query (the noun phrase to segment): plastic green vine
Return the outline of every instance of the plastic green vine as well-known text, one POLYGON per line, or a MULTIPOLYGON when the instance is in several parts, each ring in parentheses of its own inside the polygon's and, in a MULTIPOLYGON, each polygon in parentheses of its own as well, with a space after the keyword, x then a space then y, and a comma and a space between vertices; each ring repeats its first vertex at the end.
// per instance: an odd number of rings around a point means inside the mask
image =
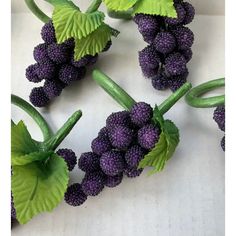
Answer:
POLYGON ((202 98, 201 96, 208 92, 220 87, 224 87, 225 85, 225 78, 221 78, 221 79, 212 80, 195 87, 186 95, 185 99, 187 103, 191 106, 198 108, 207 108, 214 107, 225 104, 225 95, 213 96, 214 97, 202 98))
POLYGON ((54 135, 52 131, 48 124, 39 112, 30 104, 21 98, 15 95, 11 95, 11 103, 22 109, 31 116, 42 132, 43 133, 44 141, 42 142, 38 142, 40 145, 42 150, 45 151, 52 150, 54 151, 60 144, 70 132, 81 117, 82 116, 82 112, 80 110, 75 112, 55 134, 54 135))
MULTIPOLYGON (((111 96, 126 110, 130 110, 132 106, 136 103, 134 99, 129 95, 118 85, 106 75, 102 72, 99 70, 94 70, 93 73, 93 79, 111 96)), ((169 97, 161 104, 158 107, 161 114, 163 115, 180 99, 190 90, 192 86, 191 84, 187 82, 180 88, 169 97)))
POLYGON ((25 2, 28 7, 36 17, 38 17, 42 22, 47 23, 49 20, 50 22, 50 17, 47 16, 36 4, 34 0, 25 0, 25 2))

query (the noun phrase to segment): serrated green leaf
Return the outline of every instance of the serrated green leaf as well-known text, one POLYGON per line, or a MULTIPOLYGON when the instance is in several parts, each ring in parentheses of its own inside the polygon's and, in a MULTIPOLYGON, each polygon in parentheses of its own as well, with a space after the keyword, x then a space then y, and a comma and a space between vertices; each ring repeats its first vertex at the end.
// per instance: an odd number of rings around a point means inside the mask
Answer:
POLYGON ((35 152, 25 155, 21 156, 17 156, 13 155, 11 158, 11 164, 12 166, 17 165, 25 165, 35 161, 41 161, 45 160, 53 154, 53 152, 51 151, 47 152, 35 152))
POLYGON ((87 36, 95 30, 101 25, 104 20, 105 15, 101 12, 97 11, 92 13, 83 13, 74 7, 70 5, 59 5, 54 8, 52 19, 55 30, 57 42, 62 43, 68 39, 73 38, 76 40, 80 39, 87 36))
POLYGON ((103 23, 102 25, 86 37, 79 40, 75 40, 75 45, 74 56, 75 60, 79 60, 81 58, 86 55, 94 55, 101 52, 105 47, 107 43, 111 38, 112 33, 110 27, 107 25, 103 23))
POLYGON ((162 131, 160 135, 158 143, 155 146, 140 162, 139 164, 139 168, 144 168, 148 166, 153 168, 153 169, 150 173, 150 174, 154 174, 155 173, 163 170, 166 163, 171 157, 173 154, 179 142, 179 133, 178 129, 173 122, 169 120, 165 120, 163 124, 162 131))
POLYGON ((164 124, 164 131, 166 135, 167 145, 168 149, 168 153, 167 160, 170 159, 173 154, 174 153, 177 146, 180 140, 179 137, 179 131, 178 129, 172 121, 168 120, 166 120, 164 124))
POLYGON ((134 7, 133 15, 140 13, 153 15, 157 15, 170 17, 175 18, 177 17, 177 14, 174 5, 174 1, 172 0, 141 0, 137 2, 134 7))
POLYGON ((62 200, 67 187, 69 178, 67 166, 64 160, 54 153, 46 163, 40 162, 34 162, 27 165, 21 166, 12 166, 13 173, 11 183, 12 181, 12 190, 14 201, 14 205, 16 209, 16 213, 18 221, 22 224, 27 223, 31 218, 40 213, 48 211, 49 212, 53 210, 62 200))
POLYGON ((103 0, 103 1, 106 5, 108 9, 116 11, 125 11, 133 7, 134 5, 138 0, 103 0))
POLYGON ((11 156, 14 157, 23 156, 29 154, 33 152, 37 152, 39 150, 37 144, 34 142, 23 121, 20 121, 18 124, 11 127, 11 156))
POLYGON ((111 35, 115 37, 119 37, 118 36, 120 33, 121 32, 115 29, 110 26, 109 27, 111 31, 111 35))

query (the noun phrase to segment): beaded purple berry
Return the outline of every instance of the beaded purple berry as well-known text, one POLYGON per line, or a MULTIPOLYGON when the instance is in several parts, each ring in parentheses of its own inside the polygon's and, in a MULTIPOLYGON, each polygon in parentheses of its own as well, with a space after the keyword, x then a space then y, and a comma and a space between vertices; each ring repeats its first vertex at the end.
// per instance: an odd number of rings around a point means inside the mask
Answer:
POLYGON ((111 176, 115 176, 123 172, 125 166, 124 155, 122 152, 118 151, 111 151, 104 153, 101 157, 100 162, 100 166, 103 172, 108 175, 111 176))
POLYGON ((64 198, 65 202, 70 205, 76 207, 74 206, 79 206, 81 205, 87 200, 87 196, 82 190, 81 184, 77 183, 70 185, 67 189, 66 194, 65 192, 64 198))
POLYGON ((111 150, 112 148, 112 146, 108 137, 102 136, 100 136, 98 137, 93 140, 91 145, 92 151, 98 155, 101 155, 106 152, 111 150))
POLYGON ((82 171, 87 172, 92 172, 96 171, 100 169, 100 156, 92 152, 86 152, 81 155, 78 162, 78 166, 82 171))
POLYGON ((81 184, 83 192, 87 195, 90 196, 95 196, 97 195, 103 190, 105 182, 105 175, 101 172, 93 172, 91 173, 86 173, 83 180, 81 184))
POLYGON ((160 132, 159 128, 158 128, 151 124, 148 124, 141 128, 138 132, 138 142, 140 146, 146 149, 151 150, 155 145, 158 141, 160 132))
POLYGON ((139 102, 135 104, 131 107, 130 114, 131 122, 140 127, 145 125, 146 124, 151 121, 153 115, 153 111, 152 107, 148 104, 144 102, 139 102))

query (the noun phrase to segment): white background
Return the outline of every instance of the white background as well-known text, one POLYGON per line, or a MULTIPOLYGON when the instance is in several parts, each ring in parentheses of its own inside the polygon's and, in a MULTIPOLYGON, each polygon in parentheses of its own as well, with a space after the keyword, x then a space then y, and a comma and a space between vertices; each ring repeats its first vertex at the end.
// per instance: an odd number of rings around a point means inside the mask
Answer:
MULTIPOLYGON (((63 203, 52 213, 40 215, 24 226, 18 226, 13 229, 12 235, 94 235, 129 235, 193 236, 224 236, 224 154, 219 145, 220 140, 223 134, 217 127, 212 118, 213 109, 194 109, 186 105, 182 99, 165 117, 174 119, 181 132, 181 142, 176 153, 170 161, 163 172, 148 178, 145 171, 138 179, 125 179, 120 186, 114 189, 105 189, 97 198, 90 198, 83 206, 76 208, 70 207, 63 203)), ((120 107, 91 80, 91 74, 88 72, 87 79, 65 90, 59 98, 47 109, 40 110, 55 130, 78 108, 83 109, 84 115, 62 146, 74 149, 77 154, 90 150, 90 144, 100 128, 104 125, 106 117, 113 111, 120 110, 120 107)), ((137 62, 137 51, 143 48, 144 44, 135 26, 132 22, 127 23, 120 21, 108 19, 109 23, 121 31, 120 37, 114 40, 112 49, 107 53, 101 55, 96 67, 100 68, 126 89, 136 100, 146 101, 153 105, 160 102, 170 94, 170 92, 157 92, 151 86, 150 81, 143 79, 137 62)), ((224 76, 224 16, 197 16, 191 27, 195 34, 194 57, 189 64, 190 73, 189 80, 195 85, 208 80, 224 76)), ((33 63, 32 50, 35 45, 40 42, 40 29, 43 24, 30 14, 12 14, 12 92, 27 99, 33 84, 28 83, 24 76, 25 69, 29 64, 33 63)), ((12 115, 14 120, 24 119, 35 138, 40 138, 40 132, 33 124, 32 120, 17 109, 13 108, 12 115)), ((76 169, 72 175, 72 182, 81 180, 82 174, 76 169)), ((206 8, 202 0, 202 9, 206 8)), ((14 3, 12 9, 17 9, 14 3)))

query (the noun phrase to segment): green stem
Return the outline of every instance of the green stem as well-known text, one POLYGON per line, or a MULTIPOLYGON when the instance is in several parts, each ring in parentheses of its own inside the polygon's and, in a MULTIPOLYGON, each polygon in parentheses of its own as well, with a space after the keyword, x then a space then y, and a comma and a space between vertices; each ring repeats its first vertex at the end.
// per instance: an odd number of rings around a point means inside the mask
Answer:
POLYGON ((93 78, 104 90, 120 104, 124 109, 129 110, 130 110, 132 106, 136 103, 134 99, 127 94, 124 90, 111 79, 109 77, 99 70, 94 70, 93 73, 93 78))
POLYGON ((55 135, 54 135, 47 141, 42 144, 43 146, 44 151, 51 150, 55 150, 61 143, 70 132, 81 117, 82 116, 82 112, 79 110, 80 111, 76 111, 66 122, 57 132, 55 135))
POLYGON ((191 89, 192 85, 190 83, 186 83, 182 86, 176 91, 171 95, 162 103, 158 106, 159 109, 161 114, 163 115, 180 99, 191 89))
POLYGON ((225 79, 223 78, 220 79, 212 80, 202 84, 194 88, 187 94, 185 98, 187 103, 191 106, 198 108, 207 108, 214 107, 225 104, 225 95, 216 96, 207 98, 201 98, 201 95, 220 87, 224 87, 225 85, 225 79))
POLYGON ((86 13, 91 13, 97 11, 100 6, 102 2, 102 0, 93 0, 91 4, 86 11, 86 13))
POLYGON ((48 140, 52 135, 53 134, 49 126, 45 120, 37 110, 31 105, 27 102, 21 98, 17 96, 12 94, 11 97, 11 103, 17 106, 22 109, 31 116, 31 117, 37 124, 41 130, 43 134, 44 140, 48 140))
POLYGON ((129 9, 128 11, 120 11, 118 12, 111 10, 108 9, 107 12, 109 17, 117 19, 131 20, 133 18, 132 15, 133 9, 129 9))
POLYGON ((25 2, 28 7, 35 16, 39 18, 42 22, 47 23, 49 20, 50 22, 50 19, 36 4, 34 0, 25 0, 25 2))

